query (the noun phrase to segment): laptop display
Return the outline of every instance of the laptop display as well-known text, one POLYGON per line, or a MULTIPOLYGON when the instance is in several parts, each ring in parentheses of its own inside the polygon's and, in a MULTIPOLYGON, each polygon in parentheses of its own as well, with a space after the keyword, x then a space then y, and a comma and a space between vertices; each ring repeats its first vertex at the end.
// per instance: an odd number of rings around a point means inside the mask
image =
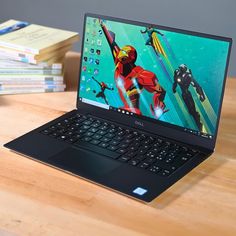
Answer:
POLYGON ((117 112, 122 113, 126 116, 136 116, 154 121, 209 139, 214 137, 217 126, 217 119, 221 103, 223 85, 230 42, 184 33, 163 28, 157 28, 150 25, 141 25, 90 17, 86 18, 81 60, 82 60, 79 89, 79 101, 109 110, 109 112, 117 112))

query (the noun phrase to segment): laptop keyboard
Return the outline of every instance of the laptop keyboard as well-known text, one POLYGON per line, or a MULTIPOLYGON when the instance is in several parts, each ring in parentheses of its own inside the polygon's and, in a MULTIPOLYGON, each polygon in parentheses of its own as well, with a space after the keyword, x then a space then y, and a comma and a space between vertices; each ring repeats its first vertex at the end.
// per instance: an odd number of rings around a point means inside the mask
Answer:
POLYGON ((171 142, 160 137, 156 137, 148 135, 139 131, 125 128, 113 123, 102 120, 94 117, 77 114, 73 114, 71 117, 62 119, 62 120, 41 131, 41 133, 65 142, 67 142, 79 147, 87 149, 128 164, 151 172, 161 176, 169 176, 180 167, 186 163, 190 159, 197 154, 196 150, 171 142))

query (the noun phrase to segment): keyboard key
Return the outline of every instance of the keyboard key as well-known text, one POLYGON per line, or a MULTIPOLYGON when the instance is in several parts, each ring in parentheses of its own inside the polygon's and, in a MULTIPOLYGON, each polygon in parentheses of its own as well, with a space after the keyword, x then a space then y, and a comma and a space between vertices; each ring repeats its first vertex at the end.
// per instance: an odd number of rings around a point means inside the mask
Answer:
POLYGON ((124 139, 123 138, 122 136, 117 136, 113 138, 115 139, 114 140, 120 141, 124 139))
POLYGON ((145 154, 147 151, 148 150, 142 148, 137 151, 141 154, 145 154))
POLYGON ((151 168, 150 166, 149 171, 156 173, 160 172, 161 168, 159 166, 155 165, 151 166, 151 168))
POLYGON ((185 162, 186 161, 190 158, 186 156, 183 156, 182 155, 181 160, 185 162))
POLYGON ((53 132, 49 135, 52 137, 57 138, 55 137, 59 136, 59 133, 55 132, 53 132))
POLYGON ((73 136, 73 137, 78 139, 81 138, 82 138, 82 134, 76 134, 74 135, 73 136))
POLYGON ((170 171, 165 169, 166 170, 162 170, 161 172, 157 173, 162 176, 168 176, 172 173, 170 171))
POLYGON ((98 129, 93 127, 89 129, 89 131, 94 133, 98 131, 98 129))
POLYGON ((92 121, 93 123, 94 119, 95 118, 90 117, 89 116, 89 121, 92 121))
POLYGON ((102 142, 98 145, 104 148, 107 148, 105 147, 109 146, 109 144, 104 142, 102 142))
POLYGON ((145 162, 151 164, 155 162, 157 160, 155 158, 151 158, 149 157, 145 159, 145 162))
POLYGON ((44 134, 49 135, 52 131, 48 129, 46 129, 41 132, 44 134))
POLYGON ((147 150, 150 149, 151 146, 146 144, 142 146, 142 148, 147 150))
POLYGON ((140 161, 137 159, 131 159, 128 163, 131 165, 135 166, 139 164, 140 161))
POLYGON ((106 130, 110 133, 115 133, 116 131, 116 129, 114 128, 110 128, 112 129, 106 130))
POLYGON ((91 126, 95 128, 98 128, 100 125, 100 123, 96 122, 94 122, 91 126))
POLYGON ((99 139, 103 137, 100 135, 97 134, 93 135, 94 140, 95 139, 99 139))
POLYGON ((119 143, 119 141, 115 140, 113 140, 109 143, 112 145, 118 145, 119 143))
POLYGON ((102 138, 101 139, 102 142, 108 142, 112 140, 106 137, 104 137, 102 138))
POLYGON ((135 158, 136 159, 140 161, 144 160, 146 158, 145 155, 140 155, 139 152, 135 158))
POLYGON ((126 154, 128 157, 132 157, 131 158, 135 156, 136 154, 136 152, 129 152, 126 154))
POLYGON ((125 141, 123 142, 128 144, 132 142, 132 140, 131 139, 130 139, 123 140, 125 141))
POLYGON ((58 133, 62 134, 68 131, 66 130, 68 129, 62 128, 61 128, 57 130, 58 133))
POLYGON ((105 136, 109 138, 112 138, 116 135, 112 133, 111 133, 107 133, 105 136))
POLYGON ((129 145, 130 144, 124 143, 120 143, 119 146, 121 148, 127 148, 129 145))
POLYGON ((86 132, 87 131, 83 129, 79 129, 75 131, 75 133, 82 134, 86 132))
POLYGON ((130 160, 130 157, 124 156, 121 157, 117 160, 124 162, 126 162, 130 160))
POLYGON ((58 123, 54 125, 57 127, 62 127, 63 126, 62 122, 58 122, 58 123))
POLYGON ((56 126, 52 125, 54 126, 49 127, 49 130, 54 131, 56 130, 56 126))
POLYGON ((143 142, 145 144, 150 144, 154 141, 152 139, 148 139, 143 142))
POLYGON ((114 151, 118 149, 118 147, 113 145, 111 145, 106 148, 112 151, 114 151))
POLYGON ((80 128, 84 130, 89 129, 91 127, 87 125, 82 125, 80 128))
POLYGON ((57 137, 59 140, 66 140, 67 138, 67 136, 63 135, 61 135, 57 137))
POLYGON ((138 150, 139 147, 137 146, 131 146, 130 145, 129 150, 134 151, 138 150))
POLYGON ((122 136, 126 133, 124 131, 120 131, 116 134, 119 136, 122 136))
POLYGON ((145 162, 141 162, 138 166, 143 169, 147 169, 150 165, 150 164, 145 162))
POLYGON ((74 135, 74 132, 70 131, 65 133, 67 136, 71 136, 74 135))
POLYGON ((84 125, 88 125, 92 124, 92 121, 88 120, 87 120, 83 122, 84 125))
POLYGON ((104 131, 108 129, 108 127, 109 126, 103 125, 99 127, 101 129, 99 130, 104 130, 104 131))
POLYGON ((127 152, 127 150, 123 148, 121 148, 117 150, 118 153, 123 154, 127 152))
POLYGON ((69 141, 67 142, 73 143, 77 141, 78 139, 79 138, 72 137, 66 140, 69 141))
POLYGON ((128 140, 129 139, 131 139, 135 136, 132 134, 131 134, 127 135, 128 140))
POLYGON ((92 140, 92 138, 90 137, 83 137, 82 140, 88 142, 92 140))
POLYGON ((101 130, 100 129, 97 133, 97 134, 102 135, 102 136, 106 134, 108 132, 101 130))
POLYGON ((173 158, 168 158, 164 161, 167 163, 169 163, 173 162, 173 158))
POLYGON ((97 145, 101 142, 100 141, 96 139, 92 139, 94 140, 90 141, 92 144, 97 145))
POLYGON ((73 123, 72 126, 73 127, 77 128, 82 125, 80 124, 82 123, 75 122, 77 123, 73 123))
POLYGON ((90 137, 94 135, 94 134, 95 133, 91 132, 87 131, 89 132, 84 133, 84 135, 90 137))

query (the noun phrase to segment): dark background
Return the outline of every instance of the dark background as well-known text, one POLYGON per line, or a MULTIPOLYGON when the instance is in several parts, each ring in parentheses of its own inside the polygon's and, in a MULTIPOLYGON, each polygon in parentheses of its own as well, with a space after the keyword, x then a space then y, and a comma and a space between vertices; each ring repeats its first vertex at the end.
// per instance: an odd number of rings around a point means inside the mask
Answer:
MULTIPOLYGON (((83 17, 84 13, 88 12, 101 14, 141 21, 147 22, 190 30, 230 37, 236 41, 236 0, 158 0, 87 0, 83 1, 79 0, 1 0, 0 15, 0 20, 3 21, 10 19, 23 20, 33 23, 75 31, 79 32, 82 36, 83 17)), ((235 64, 236 58, 236 45, 233 46, 229 71, 229 75, 236 77, 236 68, 235 64)), ((80 43, 74 49, 80 52, 80 43)))

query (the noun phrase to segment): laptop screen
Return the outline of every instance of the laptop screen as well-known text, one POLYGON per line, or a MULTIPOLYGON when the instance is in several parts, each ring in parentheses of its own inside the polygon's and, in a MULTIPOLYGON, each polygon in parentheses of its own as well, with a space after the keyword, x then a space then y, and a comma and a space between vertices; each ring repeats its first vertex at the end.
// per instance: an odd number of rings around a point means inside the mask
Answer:
POLYGON ((217 120, 221 103, 223 86, 230 42, 214 38, 210 38, 183 31, 175 30, 163 27, 158 28, 154 26, 135 23, 131 24, 123 21, 86 17, 84 37, 81 59, 82 59, 79 90, 79 101, 108 110, 108 112, 118 112, 127 116, 133 116, 158 122, 206 138, 213 138, 217 127, 217 120))

